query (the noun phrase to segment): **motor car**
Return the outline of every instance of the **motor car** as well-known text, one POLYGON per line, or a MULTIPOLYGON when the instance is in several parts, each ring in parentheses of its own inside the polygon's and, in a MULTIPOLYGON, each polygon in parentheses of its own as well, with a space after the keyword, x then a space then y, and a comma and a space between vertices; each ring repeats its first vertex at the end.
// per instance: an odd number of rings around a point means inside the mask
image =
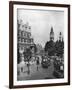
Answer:
POLYGON ((43 68, 48 68, 50 66, 51 62, 50 63, 50 58, 47 57, 47 56, 43 56, 45 57, 42 57, 42 60, 41 64, 43 68))

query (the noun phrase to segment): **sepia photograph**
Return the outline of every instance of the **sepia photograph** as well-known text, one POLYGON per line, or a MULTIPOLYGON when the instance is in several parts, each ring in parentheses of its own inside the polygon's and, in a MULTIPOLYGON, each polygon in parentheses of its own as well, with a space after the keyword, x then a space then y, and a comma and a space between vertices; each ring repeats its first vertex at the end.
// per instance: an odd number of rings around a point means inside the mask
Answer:
POLYGON ((11 3, 10 1, 9 12, 9 18, 10 22, 9 24, 10 32, 9 36, 10 40, 9 45, 10 49, 10 55, 9 60, 10 58, 9 65, 9 86, 10 88, 14 88, 36 87, 48 86, 65 85, 69 85, 70 83, 70 16, 70 5, 60 4, 39 3, 27 2, 16 2, 12 1, 11 3))

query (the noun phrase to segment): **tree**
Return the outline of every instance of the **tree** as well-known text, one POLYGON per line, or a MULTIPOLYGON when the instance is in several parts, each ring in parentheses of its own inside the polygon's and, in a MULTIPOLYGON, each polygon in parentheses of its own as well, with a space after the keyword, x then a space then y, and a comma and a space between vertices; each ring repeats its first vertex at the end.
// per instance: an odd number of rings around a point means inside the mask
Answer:
POLYGON ((48 42, 45 44, 45 52, 47 52, 49 56, 54 56, 55 52, 54 42, 52 40, 48 42))
POLYGON ((30 48, 27 48, 25 52, 24 51, 24 55, 25 61, 28 61, 28 64, 30 60, 32 55, 30 48))
POLYGON ((38 52, 37 51, 37 48, 35 43, 34 46, 30 46, 31 51, 33 49, 34 49, 34 53, 38 52))
POLYGON ((37 48, 35 43, 34 45, 35 53, 37 52, 37 48))
POLYGON ((56 55, 62 57, 64 52, 64 42, 62 41, 57 41, 55 45, 55 51, 56 55))

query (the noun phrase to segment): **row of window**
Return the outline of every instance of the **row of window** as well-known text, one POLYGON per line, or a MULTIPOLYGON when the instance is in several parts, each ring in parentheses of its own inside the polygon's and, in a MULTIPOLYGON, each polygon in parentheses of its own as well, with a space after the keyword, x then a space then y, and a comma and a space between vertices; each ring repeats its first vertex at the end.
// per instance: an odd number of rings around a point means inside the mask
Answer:
POLYGON ((29 43, 33 43, 33 39, 30 39, 18 38, 18 42, 22 42, 29 43))
POLYGON ((21 50, 26 51, 26 48, 29 48, 31 46, 25 46, 27 47, 21 46, 18 47, 20 51, 21 50))
POLYGON ((22 36, 30 38, 31 37, 31 33, 30 32, 20 31, 19 29, 18 36, 22 36))

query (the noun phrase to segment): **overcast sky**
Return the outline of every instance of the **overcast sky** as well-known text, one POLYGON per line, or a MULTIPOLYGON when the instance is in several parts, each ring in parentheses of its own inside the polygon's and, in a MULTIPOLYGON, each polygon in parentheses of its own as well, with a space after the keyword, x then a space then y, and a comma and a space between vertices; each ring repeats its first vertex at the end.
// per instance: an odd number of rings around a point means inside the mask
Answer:
POLYGON ((41 10, 32 10, 18 9, 17 12, 17 16, 19 21, 20 19, 23 20, 24 23, 29 22, 29 24, 31 27, 31 32, 34 39, 34 41, 36 44, 40 43, 44 48, 45 43, 48 41, 49 41, 50 32, 51 28, 51 25, 53 27, 54 35, 54 40, 55 42, 58 38, 59 34, 59 32, 62 32, 63 35, 64 29, 64 12, 62 11, 50 11, 52 10, 48 11, 50 10, 45 11, 41 10))

